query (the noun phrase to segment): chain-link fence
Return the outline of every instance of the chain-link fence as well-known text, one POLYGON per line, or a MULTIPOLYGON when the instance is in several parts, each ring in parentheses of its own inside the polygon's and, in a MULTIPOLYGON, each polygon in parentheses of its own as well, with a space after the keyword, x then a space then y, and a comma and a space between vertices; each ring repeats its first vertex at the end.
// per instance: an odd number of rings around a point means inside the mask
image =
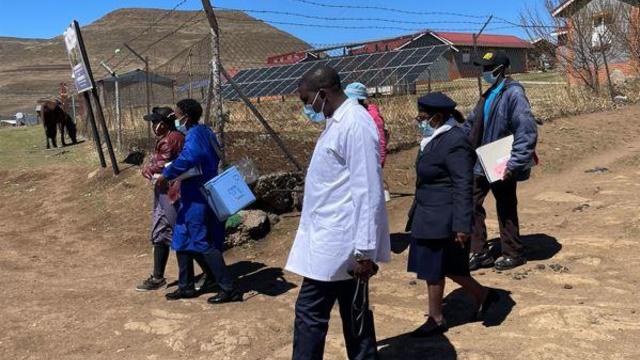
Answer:
MULTIPOLYGON (((415 145, 418 141, 415 120, 417 98, 429 91, 442 91, 458 102, 460 112, 468 113, 477 102, 480 90, 469 61, 474 55, 471 48, 451 48, 423 70, 411 85, 400 91, 380 91, 377 83, 370 101, 379 105, 390 134, 389 150, 393 151, 415 145)), ((312 49, 289 35, 275 39, 264 38, 258 39, 227 31, 220 34, 221 62, 232 77, 247 69, 283 66, 279 61, 304 63, 332 59, 339 63, 341 57, 355 56, 357 48, 362 53, 362 47, 335 47, 326 50, 312 49)), ((179 52, 163 65, 150 69, 150 106, 173 106, 180 99, 190 97, 205 103, 211 62, 211 36, 206 36, 179 52)), ((249 156, 264 173, 293 168, 247 106, 235 97, 228 97, 223 105, 227 120, 225 127, 225 144, 230 162, 249 156)), ((584 89, 568 87, 562 74, 539 73, 535 74, 513 74, 523 83, 535 114, 540 120, 568 114, 599 110, 612 106, 610 99, 597 97, 584 89)), ((282 93, 262 91, 267 96, 250 96, 252 102, 281 138, 300 163, 306 164, 322 126, 312 124, 303 117, 301 103, 293 91, 282 93)), ((141 120, 147 110, 145 81, 119 87, 120 118, 123 134, 121 152, 136 148, 147 148, 151 144, 147 124, 141 120)), ((113 138, 117 128, 114 92, 106 87, 102 93, 106 119, 113 138)), ((510 57, 526 59, 527 54, 524 50, 521 54, 511 52, 510 57)), ((254 83, 265 91, 269 85, 265 83, 254 83)), ((638 93, 630 90, 631 101, 635 101, 638 93)), ((243 84, 242 88, 251 93, 251 84, 243 84)), ((377 46, 372 52, 390 52, 394 50, 381 51, 377 46)), ((430 44, 416 44, 417 47, 430 44)))

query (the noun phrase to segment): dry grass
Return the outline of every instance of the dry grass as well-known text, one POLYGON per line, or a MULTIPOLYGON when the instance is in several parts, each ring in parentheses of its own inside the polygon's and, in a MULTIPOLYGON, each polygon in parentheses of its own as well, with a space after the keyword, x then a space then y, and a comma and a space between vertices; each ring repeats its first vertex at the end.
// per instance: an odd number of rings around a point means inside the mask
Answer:
MULTIPOLYGON (((587 89, 554 83, 548 84, 526 84, 525 88, 536 118, 545 121, 564 116, 609 110, 616 107, 604 89, 598 96, 587 89)), ((379 105, 391 135, 389 146, 392 151, 414 145, 418 139, 414 119, 416 112, 416 102, 419 95, 399 96, 373 98, 373 102, 379 105)), ((284 100, 264 101, 254 104, 277 132, 283 134, 299 134, 295 138, 315 139, 323 127, 311 123, 304 118, 300 103, 297 99, 291 97, 284 100)), ((443 91, 459 103, 459 108, 463 114, 468 114, 476 103, 478 96, 477 84, 474 79, 464 79, 451 82, 432 84, 432 91, 443 91)), ((125 130, 125 149, 144 148, 147 143, 146 123, 141 120, 146 108, 137 106, 123 109, 123 119, 125 130)), ((229 120, 225 128, 227 132, 244 133, 267 133, 244 104, 240 102, 226 102, 225 109, 229 114, 229 120)), ((640 83, 630 83, 618 89, 629 97, 629 102, 634 103, 640 101, 640 83)), ((113 114, 107 109, 107 118, 113 118, 113 114)), ((419 94, 427 93, 427 89, 418 89, 419 94)), ((250 141, 242 144, 248 147, 254 146, 250 141)), ((114 129, 112 121, 108 120, 111 129, 114 129)))

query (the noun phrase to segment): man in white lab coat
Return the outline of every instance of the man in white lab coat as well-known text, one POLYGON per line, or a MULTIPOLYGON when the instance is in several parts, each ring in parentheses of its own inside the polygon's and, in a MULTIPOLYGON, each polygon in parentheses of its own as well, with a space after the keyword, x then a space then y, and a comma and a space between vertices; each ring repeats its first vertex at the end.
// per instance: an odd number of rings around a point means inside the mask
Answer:
POLYGON ((299 84, 298 93, 304 104, 304 112, 311 121, 327 123, 316 145, 306 177, 303 208, 299 228, 285 268, 304 277, 297 301, 293 347, 293 360, 322 359, 331 308, 338 300, 348 356, 352 359, 377 359, 377 352, 373 316, 370 311, 357 312, 363 308, 368 309, 368 290, 364 286, 356 295, 356 288, 366 282, 377 270, 376 262, 387 262, 390 257, 389 228, 385 204, 378 135, 375 125, 367 111, 354 100, 348 99, 341 88, 340 77, 334 69, 327 67, 318 67, 305 74, 299 84))

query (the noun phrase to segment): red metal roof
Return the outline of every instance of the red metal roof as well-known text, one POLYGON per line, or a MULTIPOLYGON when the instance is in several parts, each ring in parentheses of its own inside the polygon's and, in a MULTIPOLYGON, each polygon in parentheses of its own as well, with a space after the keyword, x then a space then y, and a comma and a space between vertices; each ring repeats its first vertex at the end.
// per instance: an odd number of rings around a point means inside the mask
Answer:
POLYGON ((306 55, 306 51, 296 51, 298 52, 293 52, 282 54, 271 56, 267 58, 267 65, 284 65, 295 64, 299 62, 304 59, 306 55))
POLYGON ((354 48, 350 50, 350 54, 356 55, 357 54, 365 54, 377 52, 382 51, 390 51, 394 50, 411 41, 417 34, 413 34, 390 39, 369 42, 364 44, 360 47, 354 48))
MULTIPOLYGON (((490 47, 519 48, 531 48, 532 46, 529 42, 512 35, 503 35, 483 34, 478 37, 477 42, 479 46, 490 47)), ((433 34, 452 43, 455 46, 473 46, 473 33, 443 32, 434 32, 433 34)))
MULTIPOLYGON (((349 53, 353 55, 395 50, 411 41, 420 35, 426 33, 422 32, 389 39, 376 40, 364 43, 359 46, 349 49, 349 53)), ((478 45, 482 47, 511 48, 532 48, 533 46, 529 42, 512 35, 500 35, 484 34, 479 36, 478 41, 478 45)), ((455 46, 473 46, 473 33, 445 32, 433 32, 434 35, 450 42, 455 46)), ((267 59, 267 65, 274 65, 295 64, 305 59, 306 51, 300 51, 272 56, 267 59)))

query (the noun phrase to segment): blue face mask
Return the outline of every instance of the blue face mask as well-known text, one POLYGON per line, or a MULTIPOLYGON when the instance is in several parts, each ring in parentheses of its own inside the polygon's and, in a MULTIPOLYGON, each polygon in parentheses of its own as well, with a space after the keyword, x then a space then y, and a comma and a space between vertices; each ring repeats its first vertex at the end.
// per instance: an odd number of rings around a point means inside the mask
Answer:
POLYGON ((484 81, 488 83, 489 84, 493 84, 497 81, 498 77, 493 74, 493 71, 486 71, 488 72, 483 72, 482 76, 484 81))
POLYGON ((430 124, 431 118, 427 119, 429 120, 425 120, 418 123, 418 126, 421 133, 424 138, 429 137, 433 135, 435 131, 435 130, 430 124))
POLYGON ((183 117, 178 119, 177 118, 174 122, 174 126, 175 125, 177 131, 181 132, 182 134, 186 135, 187 131, 186 125, 181 123, 181 121, 185 118, 183 117))
POLYGON ((313 107, 313 106, 317 100, 319 95, 319 91, 315 97, 313 103, 304 105, 303 112, 310 121, 314 122, 319 123, 326 120, 326 118, 323 112, 324 107, 326 103, 326 98, 324 101, 321 108, 320 112, 316 112, 313 107))
POLYGON ((483 76, 484 81, 491 85, 495 84, 499 78, 500 74, 496 75, 495 74, 498 70, 504 66, 501 65, 490 71, 486 71, 482 73, 482 78, 483 76))

